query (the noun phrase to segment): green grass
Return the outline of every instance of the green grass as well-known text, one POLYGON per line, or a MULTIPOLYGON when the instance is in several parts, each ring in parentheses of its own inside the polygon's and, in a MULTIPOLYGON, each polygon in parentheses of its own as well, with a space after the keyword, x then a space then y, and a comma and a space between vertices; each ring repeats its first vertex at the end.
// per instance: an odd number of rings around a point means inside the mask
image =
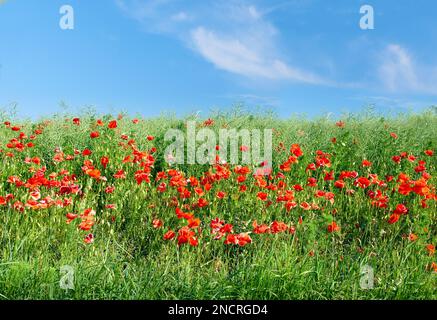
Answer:
MULTIPOLYGON (((2 166, 0 170, 0 197, 12 192, 15 198, 0 208, 0 298, 5 299, 437 299, 436 273, 428 268, 437 259, 428 253, 425 245, 436 244, 436 200, 429 200, 427 209, 420 206, 421 196, 414 194, 403 196, 396 191, 396 179, 402 171, 415 180, 421 176, 413 170, 420 160, 425 160, 432 194, 436 192, 436 154, 427 157, 423 151, 429 149, 437 153, 437 114, 431 110, 418 114, 408 114, 389 117, 367 114, 344 116, 345 128, 336 127, 334 119, 322 118, 309 120, 304 118, 279 119, 271 115, 256 115, 237 112, 213 115, 215 131, 224 126, 237 129, 274 128, 273 147, 283 143, 287 150, 273 153, 274 174, 278 173, 278 165, 288 159, 290 144, 299 143, 305 155, 285 173, 288 190, 297 182, 305 186, 309 173, 304 170, 313 160, 317 149, 331 154, 332 168, 336 181, 341 171, 356 170, 361 177, 373 172, 383 181, 388 174, 396 178, 384 188, 373 185, 364 190, 352 185, 353 180, 347 180, 348 188, 356 190, 352 197, 333 187, 334 181, 323 181, 323 167, 312 173, 319 180, 317 188, 305 187, 304 191, 295 194, 297 203, 316 201, 324 210, 305 211, 298 207, 287 212, 282 205, 274 202, 276 191, 266 191, 274 203, 268 207, 255 196, 261 189, 254 185, 254 180, 249 174, 246 193, 239 193, 234 172, 230 179, 218 181, 204 197, 211 203, 208 207, 190 210, 201 220, 198 246, 178 245, 175 240, 165 242, 162 237, 169 227, 175 231, 187 223, 178 219, 169 203, 179 193, 170 186, 164 194, 157 191, 156 172, 169 169, 163 158, 164 134, 168 128, 184 128, 185 121, 195 118, 178 119, 170 116, 142 120, 135 126, 127 116, 118 121, 118 128, 113 130, 106 128, 111 116, 101 116, 106 126, 98 127, 94 123, 99 117, 93 114, 80 114, 81 126, 72 125, 71 117, 57 115, 40 122, 11 120, 12 124, 21 126, 18 133, 2 125, 0 131, 2 166), (14 174, 25 181, 33 175, 28 168, 46 166, 46 176, 64 169, 77 176, 77 183, 83 191, 82 195, 59 195, 56 188, 39 187, 42 198, 49 195, 54 199, 72 197, 74 202, 66 208, 52 207, 40 210, 25 209, 22 213, 13 209, 12 204, 18 200, 24 203, 29 199, 29 188, 15 186, 6 180, 14 174), (253 220, 268 224, 275 220, 296 226, 296 233, 251 234, 253 242, 243 247, 228 245, 211 237, 209 223, 215 216, 233 224, 236 233, 251 231, 253 220), (131 150, 117 146, 122 133, 136 140, 137 149, 144 151, 157 147, 151 182, 137 185, 133 176, 139 168, 137 164, 121 163, 131 150), (72 160, 59 163, 53 161, 54 151, 58 146, 67 155, 88 148, 94 152, 89 157, 107 178, 107 182, 99 182, 84 174, 81 168, 85 157, 78 155, 72 160), (69 212, 82 213, 87 207, 96 210, 96 224, 88 232, 78 229, 79 218, 67 225, 65 215, 69 212), (21 152, 7 148, 6 144, 22 130, 28 137, 40 126, 44 132, 33 140, 35 146, 21 152), (66 264, 74 268, 74 291, 60 288, 60 268, 66 264), (381 189, 389 198, 388 209, 373 207, 366 192, 381 189), (374 269, 374 289, 360 288, 360 269, 367 264, 374 269), (394 208, 402 202, 410 209, 396 224, 388 224, 387 220, 394 208), (313 196, 316 189, 335 192, 335 203, 331 204, 313 196), (415 155, 417 159, 414 163, 404 159, 396 165, 390 158, 402 152, 415 155), (333 219, 342 227, 338 233, 328 233, 325 226, 333 219), (112 175, 122 167, 126 172, 127 180, 115 180, 112 175), (41 165, 23 163, 25 157, 41 157, 41 165), (154 229, 151 222, 157 217, 164 222, 164 228, 154 229), (83 243, 84 236, 92 232, 96 238, 92 244, 83 243), (109 156, 110 162, 105 170, 100 164, 101 156, 109 156), (214 196, 220 189, 228 194, 227 199, 219 200, 214 196), (362 168, 361 163, 364 158, 373 162, 371 168, 362 168), (117 187, 112 195, 103 192, 109 184, 117 187), (91 139, 89 135, 94 129, 100 132, 100 138, 91 139), (117 210, 105 210, 105 204, 117 204, 117 210), (406 238, 411 232, 419 236, 415 242, 406 238), (391 138, 390 132, 396 132, 398 139, 391 138), (149 135, 156 137, 152 142, 145 139, 149 135), (303 224, 298 223, 299 216, 304 216, 303 224), (6 152, 14 152, 14 157, 7 157, 6 152)), ((207 165, 182 165, 175 167, 187 176, 199 177, 211 168, 207 165)), ((179 200, 181 204, 191 204, 199 197, 192 195, 191 199, 179 200)))

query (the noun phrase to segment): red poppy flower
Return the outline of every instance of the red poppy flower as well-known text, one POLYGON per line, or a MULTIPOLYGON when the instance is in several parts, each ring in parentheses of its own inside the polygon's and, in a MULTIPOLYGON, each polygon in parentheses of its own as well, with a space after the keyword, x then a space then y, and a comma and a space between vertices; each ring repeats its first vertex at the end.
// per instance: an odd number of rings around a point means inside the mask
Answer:
POLYGON ((153 228, 157 229, 163 226, 163 222, 162 221, 158 219, 154 219, 152 222, 153 228))
POLYGON ((297 207, 297 203, 294 201, 288 201, 285 203, 285 207, 287 211, 289 211, 294 208, 297 207))
POLYGON ((296 157, 300 157, 303 156, 303 151, 301 149, 299 144, 293 144, 290 149, 290 152, 296 156, 296 157))
POLYGON ((272 234, 284 232, 288 230, 289 229, 288 225, 283 222, 273 221, 270 227, 270 231, 272 234))
POLYGON ((82 230, 90 230, 94 224, 95 220, 95 211, 90 208, 87 208, 81 216, 82 221, 81 222, 78 227, 82 230))
POLYGON ((242 183, 242 182, 246 181, 247 177, 244 175, 240 175, 237 177, 237 181, 238 183, 242 183))
POLYGON ((324 181, 330 181, 334 180, 334 171, 331 171, 327 173, 326 174, 324 178, 324 181))
POLYGON ((220 220, 217 216, 217 218, 213 219, 210 224, 210 227, 214 230, 218 230, 224 225, 224 221, 220 220))
POLYGON ((362 166, 365 167, 370 167, 372 164, 373 163, 367 160, 365 158, 362 162, 362 166))
POLYGON ((35 190, 31 192, 30 195, 33 199, 34 200, 39 200, 41 197, 41 195, 39 191, 37 190, 35 190))
POLYGON ((410 154, 409 156, 408 154, 407 160, 411 162, 415 162, 416 158, 415 156, 410 154))
POLYGON ((418 238, 418 236, 416 234, 412 233, 410 233, 408 237, 409 240, 413 242, 417 240, 418 238))
POLYGON ((100 178, 101 174, 100 170, 96 169, 88 169, 90 170, 86 170, 86 174, 87 174, 91 177, 96 179, 100 178))
POLYGON ((193 217, 188 220, 188 227, 191 228, 198 228, 196 227, 200 226, 200 224, 201 222, 199 218, 195 218, 193 217))
POLYGON ((393 213, 390 217, 388 221, 389 224, 393 224, 397 222, 399 219, 400 215, 398 214, 393 213))
POLYGON ((258 225, 256 220, 255 220, 252 225, 253 225, 253 232, 256 234, 261 234, 268 233, 270 228, 269 227, 268 225, 264 224, 258 225))
POLYGON ((231 233, 233 230, 233 225, 228 223, 226 224, 224 224, 219 230, 219 232, 224 234, 227 233, 231 233))
POLYGON ((218 199, 223 199, 226 195, 226 193, 222 191, 218 191, 216 195, 218 199))
POLYGON ((238 241, 238 245, 240 246, 244 246, 252 242, 252 240, 248 233, 240 233, 237 237, 238 241))
POLYGON ((241 233, 237 235, 235 234, 228 234, 228 235, 224 243, 225 244, 235 244, 240 246, 244 246, 247 244, 252 242, 252 240, 248 233, 241 233))
POLYGON ((109 162, 109 158, 105 156, 104 156, 102 157, 101 157, 100 161, 102 166, 105 168, 106 168, 109 162))
POLYGON ((108 123, 108 127, 109 129, 113 129, 117 128, 117 121, 115 120, 113 120, 108 123))
POLYGON ((163 238, 165 239, 163 240, 172 240, 175 236, 176 235, 174 231, 170 230, 165 233, 163 238))
POLYGON ((308 181, 307 186, 312 187, 316 187, 317 185, 317 179, 313 177, 309 177, 307 181, 308 181))
POLYGON ((268 194, 264 192, 258 192, 257 197, 259 199, 263 201, 266 201, 268 196, 268 194))
POLYGON ((92 138, 96 138, 99 137, 99 132, 95 131, 94 131, 90 133, 90 137, 92 138))
POLYGON ((298 184, 294 185, 293 188, 294 190, 299 192, 305 189, 300 185, 298 184))
POLYGON ((318 198, 323 197, 325 196, 325 192, 322 190, 317 190, 315 193, 315 197, 318 198))
POLYGON ((203 126, 212 126, 214 124, 214 120, 209 118, 206 120, 205 120, 203 124, 205 125, 203 126))
POLYGON ((113 178, 120 179, 125 179, 126 177, 124 170, 118 170, 113 176, 115 177, 113 178))
POLYGON ((364 177, 360 177, 355 180, 354 185, 364 189, 365 188, 367 188, 370 184, 370 183, 369 179, 368 179, 364 177))
POLYGON ((166 191, 167 187, 166 183, 164 182, 162 182, 159 186, 158 184, 157 190, 162 193, 166 191))
POLYGON ((88 244, 92 243, 93 241, 94 243, 94 238, 93 234, 89 233, 91 234, 89 234, 84 238, 84 242, 88 244))
POLYGON ((435 246, 433 244, 429 244, 426 246, 426 250, 428 251, 429 256, 433 256, 435 253, 435 246))
POLYGON ((345 182, 342 180, 337 180, 336 182, 335 180, 334 187, 335 187, 340 189, 345 187, 345 182))
POLYGON ((332 222, 328 225, 327 230, 330 233, 336 232, 340 231, 340 228, 334 220, 333 222, 332 222))
POLYGON ((67 222, 68 223, 69 223, 78 217, 78 215, 73 213, 68 213, 66 214, 67 222))
POLYGON ((239 165, 234 168, 234 172, 237 174, 244 175, 248 175, 246 174, 250 173, 250 168, 246 166, 241 166, 239 165))
POLYGON ((300 204, 300 208, 302 208, 304 210, 309 210, 311 209, 311 205, 307 202, 303 202, 300 204))
POLYGON ((177 214, 178 219, 182 219, 183 218, 187 220, 189 220, 194 217, 193 213, 187 213, 183 212, 180 208, 177 207, 175 210, 176 212, 176 216, 177 214))
POLYGON ((188 226, 183 226, 178 232, 178 244, 179 246, 185 243, 189 243, 192 246, 197 246, 198 242, 196 237, 195 236, 195 232, 191 230, 188 226))
POLYGON ((398 204, 393 213, 396 214, 400 215, 404 215, 408 213, 409 210, 408 209, 405 205, 401 204, 398 204))
POLYGON ((307 166, 306 171, 311 170, 311 171, 315 171, 317 168, 315 163, 311 163, 307 166))
POLYGON ((202 198, 199 198, 198 202, 197 204, 199 208, 200 208, 204 207, 208 205, 208 201, 202 198))

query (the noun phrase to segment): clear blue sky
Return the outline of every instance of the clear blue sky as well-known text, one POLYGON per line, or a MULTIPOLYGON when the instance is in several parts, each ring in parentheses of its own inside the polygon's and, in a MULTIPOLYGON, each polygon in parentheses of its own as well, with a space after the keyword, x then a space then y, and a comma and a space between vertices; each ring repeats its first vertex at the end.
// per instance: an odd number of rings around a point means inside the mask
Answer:
POLYGON ((311 116, 331 112, 355 111, 370 103, 376 104, 378 110, 393 111, 411 108, 418 110, 437 102, 437 1, 394 0, 364 1, 345 0, 329 1, 320 0, 218 1, 139 0, 45 0, 0 0, 0 107, 18 102, 20 116, 34 117, 59 111, 59 102, 64 101, 73 111, 92 104, 99 112, 115 112, 123 110, 148 116, 157 115, 163 111, 174 111, 180 116, 200 109, 205 116, 211 108, 228 108, 239 101, 250 107, 259 105, 270 107, 283 117, 296 113, 305 113, 311 116), (363 30, 359 27, 360 7, 365 3, 374 7, 374 30, 363 30), (74 8, 74 30, 61 30, 59 8, 67 3, 74 8))

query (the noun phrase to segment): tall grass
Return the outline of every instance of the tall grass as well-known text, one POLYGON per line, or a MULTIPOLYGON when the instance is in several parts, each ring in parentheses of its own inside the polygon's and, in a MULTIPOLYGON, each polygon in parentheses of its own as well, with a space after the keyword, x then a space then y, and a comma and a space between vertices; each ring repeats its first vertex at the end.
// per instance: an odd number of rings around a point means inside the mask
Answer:
MULTIPOLYGON (((366 190, 349 186, 356 191, 352 197, 333 187, 333 181, 325 182, 323 168, 312 174, 319 180, 317 188, 306 188, 295 196, 298 201, 314 201, 314 191, 320 189, 335 192, 335 221, 342 227, 339 233, 327 233, 326 222, 333 218, 328 212, 302 210, 299 206, 289 212, 274 202, 269 208, 255 197, 260 188, 255 186, 253 177, 249 176, 245 193, 239 192, 235 182, 228 180, 220 181, 204 196, 211 204, 205 208, 193 210, 202 221, 198 247, 179 246, 174 241, 163 241, 163 233, 170 227, 175 230, 182 225, 168 202, 178 193, 171 188, 165 193, 157 192, 156 172, 170 168, 163 159, 164 133, 171 128, 184 128, 186 121, 194 118, 161 117, 141 120, 136 126, 127 115, 118 122, 118 129, 110 131, 105 126, 113 117, 109 115, 98 116, 92 113, 79 116, 82 125, 76 126, 64 115, 36 121, 15 122, 28 136, 44 122, 44 132, 35 139, 35 146, 8 157, 6 144, 18 134, 4 125, 0 130, 2 166, 0 170, 0 197, 10 193, 24 203, 29 197, 26 188, 17 188, 6 180, 11 176, 18 176, 24 181, 33 175, 28 168, 37 166, 24 163, 25 157, 40 157, 47 174, 64 169, 77 176, 84 195, 73 196, 73 204, 67 208, 51 207, 47 209, 17 211, 10 205, 0 206, 0 297, 4 299, 436 299, 436 273, 428 268, 435 259, 426 249, 427 244, 436 244, 436 201, 430 200, 427 208, 421 208, 420 197, 413 194, 406 196, 387 190, 390 200, 388 209, 372 207, 366 190), (250 235, 254 242, 243 247, 228 245, 209 236, 209 223, 216 216, 234 225, 236 232, 250 231, 254 220, 261 222, 283 221, 296 227, 296 233, 250 235), (122 133, 135 140, 139 150, 157 149, 151 183, 138 185, 133 178, 136 166, 120 163, 128 153, 118 145, 122 133), (108 156, 110 161, 106 170, 99 167, 108 180, 104 184, 82 174, 83 156, 78 156, 72 161, 54 163, 53 158, 55 148, 61 148, 66 155, 87 148, 94 152, 89 157, 97 167, 102 156, 108 156), (66 224, 65 213, 70 212, 80 213, 88 207, 97 211, 97 222, 91 231, 96 238, 91 245, 83 242, 85 232, 78 230, 76 222, 66 224), (60 288, 60 268, 67 264, 74 268, 74 291, 60 288), (361 270, 365 264, 373 268, 375 280, 373 289, 360 288, 361 270), (411 211, 394 225, 386 222, 392 211, 398 203, 405 203, 411 211), (128 177, 124 180, 115 180, 112 175, 123 167, 128 177), (154 229, 151 221, 158 218, 164 222, 164 228, 154 229), (220 201, 214 197, 218 190, 224 190, 229 196, 220 201), (90 139, 90 130, 101 130, 99 139, 90 139), (116 185, 114 193, 108 194, 103 191, 107 185, 116 185), (106 124, 101 129, 94 125, 99 117, 106 124), (117 210, 105 210, 105 204, 116 204, 117 210), (407 238, 412 232, 419 237, 415 242, 407 238), (152 142, 145 139, 149 135, 156 137, 152 142), (299 216, 304 216, 303 224, 298 224, 299 216)), ((388 175, 397 176, 403 171, 416 180, 421 175, 413 171, 418 162, 403 161, 398 165, 390 159, 404 151, 426 161, 430 187, 436 185, 436 156, 425 156, 424 150, 437 150, 437 115, 431 110, 418 114, 407 114, 389 118, 372 114, 348 115, 342 118, 345 128, 336 127, 335 121, 327 118, 311 119, 300 118, 280 119, 272 115, 237 113, 218 113, 214 115, 214 130, 224 127, 255 129, 274 128, 273 147, 283 143, 287 150, 273 152, 273 175, 277 174, 279 164, 287 160, 290 145, 298 142, 305 154, 283 179, 289 187, 299 183, 305 186, 308 175, 306 167, 314 158, 317 149, 332 154, 332 168, 337 176, 343 170, 357 170, 361 177, 373 172, 382 180, 388 175), (364 158, 374 163, 370 168, 362 168, 361 163, 364 158), (397 140, 390 137, 391 132, 397 133, 397 140)), ((201 177, 210 167, 197 165, 178 165, 177 169, 189 176, 201 177)), ((58 197, 54 191, 40 188, 42 196, 58 197)), ((396 188, 394 180, 388 188, 396 188)))

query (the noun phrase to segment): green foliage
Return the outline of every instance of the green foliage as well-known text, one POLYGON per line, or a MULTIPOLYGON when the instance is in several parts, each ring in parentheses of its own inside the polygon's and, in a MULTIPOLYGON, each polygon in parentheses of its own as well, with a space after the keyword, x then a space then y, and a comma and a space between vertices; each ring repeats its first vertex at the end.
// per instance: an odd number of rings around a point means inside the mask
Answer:
MULTIPOLYGON (((390 194, 389 209, 372 208, 365 190, 356 189, 354 196, 346 196, 344 191, 333 190, 332 184, 323 182, 323 172, 318 173, 319 188, 336 193, 334 208, 338 213, 305 211, 298 207, 288 212, 276 203, 267 208, 256 197, 257 189, 249 179, 247 193, 239 193, 237 184, 227 181, 218 183, 206 198, 212 205, 195 213, 202 221, 198 247, 177 246, 175 241, 163 241, 163 235, 169 225, 174 229, 180 224, 168 202, 177 193, 173 189, 164 194, 157 192, 155 183, 136 185, 133 175, 137 168, 121 162, 127 154, 117 146, 121 133, 135 139, 139 151, 157 147, 152 177, 159 171, 168 169, 163 152, 165 146, 164 135, 169 128, 185 129, 185 120, 205 121, 194 114, 185 119, 168 116, 141 120, 135 126, 127 116, 119 121, 116 132, 95 124, 98 118, 106 123, 114 117, 110 115, 99 117, 90 108, 80 116, 81 126, 71 124, 72 116, 58 115, 38 122, 26 121, 19 123, 22 130, 29 135, 44 123, 44 133, 35 140, 35 146, 11 158, 6 156, 6 144, 17 134, 6 127, 0 127, 1 153, 3 164, 0 170, 0 197, 10 193, 24 202, 28 194, 6 182, 9 176, 17 175, 24 181, 32 176, 24 157, 40 157, 49 174, 64 169, 80 177, 83 196, 75 196, 72 207, 18 212, 7 206, 0 207, 0 298, 7 299, 436 299, 436 275, 427 268, 436 258, 427 254, 425 245, 436 244, 436 201, 429 201, 429 208, 421 208, 419 196, 402 196, 396 193, 390 194), (236 232, 250 231, 253 221, 269 224, 274 220, 283 221, 296 227, 296 233, 252 235, 253 243, 243 247, 225 245, 208 237, 210 220, 216 217, 233 224, 236 232), (102 156, 109 156, 110 162, 106 169, 99 167, 108 180, 104 185, 82 175, 83 158, 57 163, 52 160, 55 148, 60 148, 67 155, 86 148, 94 151, 90 157, 96 165, 102 156), (92 231, 96 239, 91 245, 83 242, 84 232, 79 231, 76 223, 66 224, 65 213, 70 212, 80 213, 89 206, 97 211, 97 222, 92 231), (60 267, 70 264, 75 270, 74 289, 66 290, 59 287, 60 267), (408 203, 410 210, 408 217, 392 226, 386 220, 397 203, 408 203), (360 287, 361 268, 369 264, 375 271, 375 288, 366 290, 360 287), (327 233, 326 226, 334 221, 342 227, 339 233, 327 233), (112 175, 122 167, 129 179, 116 181, 112 175), (231 196, 220 202, 214 199, 217 190, 226 191, 231 196), (155 217, 163 220, 166 228, 154 229, 151 222, 155 217), (104 190, 107 185, 117 185, 113 194, 106 194, 104 190), (97 129, 102 136, 98 139, 91 139, 89 133, 97 129), (404 236, 415 233, 419 239, 412 242, 404 236), (112 211, 105 209, 105 204, 116 204, 117 209, 112 211), (153 143, 146 139, 147 135, 155 136, 153 143), (303 216, 303 223, 299 224, 299 216, 303 216)), ((427 161, 427 171, 432 175, 428 184, 436 185, 436 156, 426 157, 423 150, 430 149, 437 152, 437 114, 432 109, 419 114, 402 114, 392 117, 382 117, 371 112, 344 116, 345 128, 339 128, 328 118, 309 120, 302 117, 279 119, 273 114, 247 113, 238 108, 229 113, 215 111, 212 129, 217 131, 224 127, 252 129, 274 128, 273 143, 273 175, 279 172, 278 166, 288 158, 290 146, 295 143, 301 144, 304 155, 286 176, 285 180, 289 186, 299 183, 305 186, 308 175, 304 168, 314 160, 316 149, 332 154, 332 166, 337 176, 343 170, 357 170, 362 176, 372 172, 381 178, 406 172, 418 179, 413 167, 417 164, 404 161, 398 166, 390 158, 405 151, 427 161), (369 159, 373 164, 371 168, 361 168, 362 159, 369 159), (285 146, 285 151, 274 151, 281 144, 285 146), (390 132, 396 132, 398 139, 390 138, 390 132)), ((210 167, 196 165, 176 166, 188 176, 200 177, 210 167)), ((299 196, 301 200, 314 198, 313 191, 306 188, 299 196)), ((6 114, 0 114, 4 121, 8 119, 6 114)), ((54 194, 41 190, 44 196, 54 194)))

